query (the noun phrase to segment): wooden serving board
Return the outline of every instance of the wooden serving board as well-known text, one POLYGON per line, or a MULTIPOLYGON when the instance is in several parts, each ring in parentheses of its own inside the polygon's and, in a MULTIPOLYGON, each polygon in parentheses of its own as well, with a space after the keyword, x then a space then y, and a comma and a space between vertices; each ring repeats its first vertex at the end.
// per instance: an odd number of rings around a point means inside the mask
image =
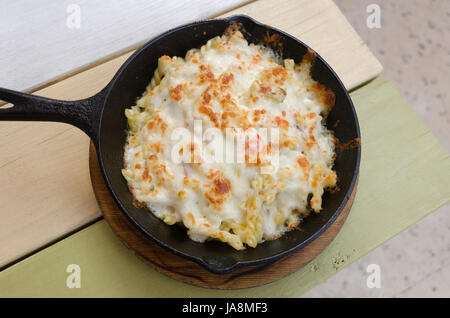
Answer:
POLYGON ((138 256, 158 271, 180 281, 202 287, 221 289, 236 289, 260 286, 267 284, 282 278, 304 267, 325 249, 339 232, 349 213, 355 197, 357 184, 354 189, 342 212, 332 225, 314 241, 302 249, 289 256, 270 264, 257 265, 245 267, 228 274, 213 274, 200 265, 194 262, 178 256, 154 242, 136 227, 125 215, 116 204, 107 187, 102 176, 95 149, 91 142, 90 149, 89 164, 92 184, 96 198, 106 220, 124 244, 138 256))

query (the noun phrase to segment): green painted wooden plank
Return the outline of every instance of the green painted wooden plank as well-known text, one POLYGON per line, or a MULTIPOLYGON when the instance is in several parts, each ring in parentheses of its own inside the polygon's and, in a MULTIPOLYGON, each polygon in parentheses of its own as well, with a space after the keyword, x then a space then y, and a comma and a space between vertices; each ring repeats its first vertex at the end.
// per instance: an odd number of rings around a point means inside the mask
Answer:
POLYGON ((254 297, 295 297, 300 295, 394 236, 450 200, 450 156, 406 102, 392 83, 385 79, 379 79, 352 93, 360 121, 363 147, 359 187, 354 206, 346 223, 336 238, 324 252, 306 267, 284 279, 262 287, 233 291, 210 290, 192 286, 176 281, 157 272, 145 264, 121 243, 103 219, 93 225, 16 264, 0 273, 0 296, 27 296, 85 297, 100 296, 161 297, 213 297, 217 296, 254 297), (66 285, 66 267, 70 264, 78 264, 81 269, 81 289, 69 289, 66 285))

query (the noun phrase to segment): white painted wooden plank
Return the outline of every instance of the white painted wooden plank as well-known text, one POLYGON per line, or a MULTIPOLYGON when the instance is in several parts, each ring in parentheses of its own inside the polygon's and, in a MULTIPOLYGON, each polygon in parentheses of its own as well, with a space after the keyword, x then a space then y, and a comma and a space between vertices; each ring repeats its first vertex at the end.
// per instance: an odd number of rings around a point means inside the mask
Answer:
POLYGON ((245 0, 153 0, 149 1, 137 0, 112 0, 108 1, 92 0, 42 0, 38 1, 26 0, 2 1, 0 11, 0 86, 18 90, 29 90, 42 85, 64 74, 86 66, 95 61, 124 51, 169 29, 184 23, 209 17, 230 9, 249 1, 245 0), (79 11, 79 20, 76 19, 79 11))

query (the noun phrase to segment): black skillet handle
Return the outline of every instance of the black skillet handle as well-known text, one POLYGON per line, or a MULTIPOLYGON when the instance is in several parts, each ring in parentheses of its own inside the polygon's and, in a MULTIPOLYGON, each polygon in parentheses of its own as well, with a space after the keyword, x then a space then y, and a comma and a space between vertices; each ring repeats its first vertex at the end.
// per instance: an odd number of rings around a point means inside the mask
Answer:
POLYGON ((0 106, 0 121, 48 121, 68 123, 81 129, 97 144, 98 138, 98 129, 101 107, 103 103, 104 91, 86 99, 74 101, 65 101, 52 99, 15 91, 3 88, 0 88, 0 99, 14 105, 11 107, 0 106))

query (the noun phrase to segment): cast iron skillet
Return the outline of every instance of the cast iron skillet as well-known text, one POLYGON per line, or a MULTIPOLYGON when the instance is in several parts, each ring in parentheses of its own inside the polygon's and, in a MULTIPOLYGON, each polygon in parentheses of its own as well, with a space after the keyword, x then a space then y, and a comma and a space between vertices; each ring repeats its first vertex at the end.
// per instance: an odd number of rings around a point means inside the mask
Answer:
MULTIPOLYGON (((0 99, 12 103, 14 107, 0 109, 0 120, 15 121, 52 121, 69 123, 83 130, 92 140, 96 148, 102 173, 110 192, 121 209, 138 228, 155 241, 164 247, 179 255, 195 261, 214 273, 227 273, 245 266, 272 262, 302 248, 315 239, 329 227, 339 215, 346 204, 355 184, 359 169, 360 157, 360 146, 338 154, 334 167, 339 179, 338 185, 341 190, 336 193, 323 195, 323 209, 320 214, 312 214, 301 224, 300 229, 289 232, 277 240, 265 242, 254 248, 238 251, 223 243, 211 241, 201 244, 188 239, 185 228, 174 226, 168 226, 147 210, 133 206, 133 198, 121 173, 127 124, 123 109, 135 104, 137 99, 144 91, 151 79, 159 57, 165 54, 171 56, 184 56, 189 49, 199 47, 212 37, 222 34, 231 22, 242 24, 248 42, 258 44, 268 35, 278 34, 280 37, 282 58, 293 58, 297 64, 308 49, 304 43, 283 32, 257 22, 246 16, 233 16, 229 18, 197 22, 175 28, 151 40, 133 54, 123 65, 111 81, 101 92, 87 99, 75 101, 60 101, 0 88, 0 99)), ((335 73, 318 54, 312 72, 313 78, 332 89, 336 96, 336 103, 327 120, 328 128, 339 119, 339 124, 334 130, 334 134, 340 141, 345 142, 360 137, 358 121, 352 102, 345 88, 335 73)))

